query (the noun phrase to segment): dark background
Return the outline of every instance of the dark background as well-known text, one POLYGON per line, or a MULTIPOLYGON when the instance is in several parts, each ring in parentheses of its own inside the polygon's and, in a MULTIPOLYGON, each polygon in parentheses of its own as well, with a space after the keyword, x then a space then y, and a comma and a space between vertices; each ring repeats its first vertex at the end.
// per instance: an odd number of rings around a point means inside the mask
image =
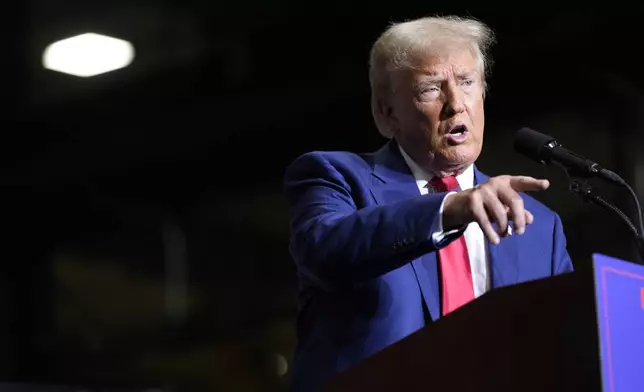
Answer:
MULTIPOLYGON (((361 152, 375 150, 384 143, 371 121, 367 64, 369 47, 388 23, 438 13, 477 16, 498 32, 487 109, 486 144, 478 166, 489 175, 521 173, 551 178, 553 187, 537 197, 561 214, 576 268, 587 267, 592 251, 634 260, 628 233, 615 217, 584 203, 568 192, 565 176, 556 169, 539 166, 512 152, 512 136, 519 127, 526 125, 557 137, 566 146, 618 172, 644 195, 644 159, 637 155, 643 141, 642 6, 563 9, 529 3, 510 6, 433 7, 416 1, 361 5, 348 2, 325 3, 174 1, 64 1, 31 0, 22 7, 21 34, 17 47, 19 93, 10 98, 18 107, 7 116, 16 123, 6 130, 2 150, 4 194, 5 255, 1 265, 0 379, 10 381, 164 387, 180 390, 281 390, 289 376, 281 376, 294 348, 295 270, 288 254, 288 214, 280 187, 285 166, 300 154, 312 150, 337 149, 361 152), (138 54, 131 67, 85 80, 41 68, 42 51, 51 42, 90 30, 132 41, 138 54)), ((630 212, 629 200, 622 191, 600 185, 597 190, 630 212)))

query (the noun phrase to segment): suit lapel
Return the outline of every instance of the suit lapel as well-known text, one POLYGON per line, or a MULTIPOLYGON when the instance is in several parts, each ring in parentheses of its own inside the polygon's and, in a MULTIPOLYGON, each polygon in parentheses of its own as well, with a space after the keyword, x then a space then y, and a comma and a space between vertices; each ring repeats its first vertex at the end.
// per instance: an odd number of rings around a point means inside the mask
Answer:
MULTIPOLYGON (((496 288, 518 283, 519 271, 519 250, 516 238, 510 237, 501 240, 500 245, 495 245, 491 243, 486 239, 486 245, 489 258, 489 269, 491 277, 491 287, 496 288)), ((475 178, 476 184, 482 184, 489 180, 489 177, 479 171, 475 165, 475 178)))
MULTIPOLYGON (((393 140, 375 153, 371 192, 374 198, 378 204, 387 204, 414 197, 418 197, 420 193, 415 179, 400 152, 397 143, 393 140)), ((436 253, 432 252, 414 260, 411 264, 429 312, 432 319, 437 320, 440 315, 438 269, 436 253)))
POLYGON ((398 145, 392 141, 376 152, 374 162, 371 191, 373 196, 379 204, 390 203, 407 198, 418 197, 419 191, 416 182, 411 172, 399 151, 398 145))

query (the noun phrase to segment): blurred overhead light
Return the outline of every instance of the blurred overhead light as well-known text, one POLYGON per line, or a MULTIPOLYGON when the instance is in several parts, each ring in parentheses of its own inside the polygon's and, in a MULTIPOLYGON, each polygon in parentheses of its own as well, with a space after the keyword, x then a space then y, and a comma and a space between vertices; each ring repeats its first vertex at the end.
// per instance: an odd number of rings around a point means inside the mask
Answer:
POLYGON ((275 354, 276 366, 276 370, 278 377, 281 377, 285 375, 288 371, 288 363, 286 359, 283 355, 279 354, 275 354))
POLYGON ((134 49, 131 43, 123 40, 93 33, 87 33, 53 43, 46 48, 43 55, 43 64, 45 68, 56 71, 82 77, 89 77, 126 67, 134 60, 134 49))

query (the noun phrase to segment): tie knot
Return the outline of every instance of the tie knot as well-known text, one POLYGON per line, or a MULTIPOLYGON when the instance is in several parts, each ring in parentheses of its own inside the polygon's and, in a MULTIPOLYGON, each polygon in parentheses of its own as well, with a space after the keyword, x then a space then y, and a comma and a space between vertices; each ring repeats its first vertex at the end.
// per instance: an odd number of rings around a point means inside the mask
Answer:
POLYGON ((443 178, 435 177, 429 182, 437 191, 442 192, 449 192, 459 188, 458 182, 455 176, 448 176, 443 178))

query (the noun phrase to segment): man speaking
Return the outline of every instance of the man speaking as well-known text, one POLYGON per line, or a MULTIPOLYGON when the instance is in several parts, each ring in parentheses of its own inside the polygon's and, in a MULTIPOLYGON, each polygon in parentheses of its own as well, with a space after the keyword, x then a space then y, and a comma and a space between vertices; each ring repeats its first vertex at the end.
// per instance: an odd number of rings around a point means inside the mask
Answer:
POLYGON ((487 51, 494 40, 492 31, 480 21, 451 17, 430 17, 393 25, 378 38, 371 51, 370 68, 373 116, 380 133, 391 140, 376 153, 362 155, 346 152, 310 152, 293 161, 285 176, 285 188, 291 211, 291 253, 298 267, 300 312, 298 319, 298 346, 295 354, 292 387, 299 391, 310 391, 373 354, 495 288, 572 271, 560 218, 551 210, 522 192, 547 190, 548 181, 519 176, 486 177, 474 164, 482 149, 484 130, 484 103, 488 65, 487 51))

